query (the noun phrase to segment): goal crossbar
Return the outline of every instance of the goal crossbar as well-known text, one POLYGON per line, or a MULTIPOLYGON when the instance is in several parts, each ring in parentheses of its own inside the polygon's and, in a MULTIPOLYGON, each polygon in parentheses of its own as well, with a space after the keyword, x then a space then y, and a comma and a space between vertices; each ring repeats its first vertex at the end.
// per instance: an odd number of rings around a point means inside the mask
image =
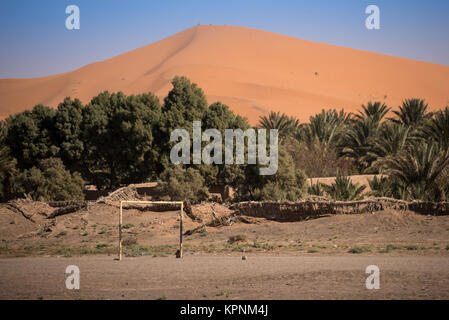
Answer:
POLYGON ((180 234, 179 253, 178 258, 182 258, 183 248, 183 219, 184 203, 181 201, 139 201, 135 200, 133 201, 130 200, 126 201, 120 201, 119 222, 119 261, 121 261, 123 252, 122 241, 122 233, 123 211, 123 205, 126 204, 165 204, 180 205, 180 234))

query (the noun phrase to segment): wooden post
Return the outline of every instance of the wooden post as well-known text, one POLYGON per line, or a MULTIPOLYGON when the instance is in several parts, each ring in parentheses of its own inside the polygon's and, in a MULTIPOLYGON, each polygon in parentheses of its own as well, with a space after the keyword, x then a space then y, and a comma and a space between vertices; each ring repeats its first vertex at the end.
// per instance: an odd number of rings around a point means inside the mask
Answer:
POLYGON ((119 261, 123 260, 122 259, 122 209, 123 201, 120 201, 120 206, 119 223, 119 261))
POLYGON ((182 258, 183 256, 183 201, 181 204, 180 222, 180 240, 179 257, 182 258))

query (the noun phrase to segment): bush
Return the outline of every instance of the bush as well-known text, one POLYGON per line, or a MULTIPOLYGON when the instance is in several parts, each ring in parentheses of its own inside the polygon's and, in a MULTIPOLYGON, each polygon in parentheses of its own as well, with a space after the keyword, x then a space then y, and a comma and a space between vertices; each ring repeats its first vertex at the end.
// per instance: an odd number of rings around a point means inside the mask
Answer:
POLYGON ((66 170, 62 162, 59 158, 49 158, 39 162, 38 167, 33 167, 28 170, 24 170, 17 178, 17 185, 18 192, 27 194, 31 196, 33 200, 40 201, 56 201, 79 200, 83 200, 84 196, 83 192, 84 182, 80 175, 76 173, 71 174, 68 170, 66 170))
POLYGON ((239 200, 253 200, 257 201, 272 200, 283 200, 296 201, 306 195, 307 191, 307 177, 304 171, 297 169, 296 171, 292 158, 282 145, 279 146, 278 161, 278 169, 277 173, 271 176, 263 176, 259 175, 259 171, 257 165, 247 165, 245 172, 245 181, 238 189, 238 194, 239 200))
POLYGON ((239 235, 230 236, 228 240, 228 242, 232 244, 238 242, 245 242, 249 239, 248 238, 247 236, 242 234, 237 234, 239 235))
POLYGON ((322 183, 318 182, 314 184, 309 185, 308 192, 309 195, 320 196, 324 196, 324 188, 322 183))
POLYGON ((348 251, 348 252, 354 254, 360 254, 366 252, 370 252, 371 250, 371 248, 366 246, 355 246, 348 251))
POLYGON ((357 184, 353 184, 350 177, 338 174, 334 183, 330 186, 326 185, 323 186, 327 194, 333 199, 339 201, 346 201, 361 200, 363 191, 367 187, 357 184))
POLYGON ((285 187, 281 184, 276 181, 271 181, 266 184, 262 189, 256 190, 255 197, 261 200, 269 200, 276 201, 281 200, 296 201, 304 196, 306 192, 304 187, 306 184, 307 178, 305 174, 302 170, 296 170, 295 178, 296 184, 289 187, 285 187))
POLYGON ((123 238, 122 244, 125 246, 129 246, 138 244, 137 243, 137 238, 135 237, 129 237, 124 239, 123 238))
POLYGON ((198 170, 191 168, 186 169, 179 165, 168 168, 164 171, 158 181, 157 191, 169 198, 169 200, 178 201, 184 201, 186 200, 195 203, 203 201, 208 199, 209 193, 204 184, 204 179, 201 175, 198 170))
POLYGON ((336 176, 337 172, 343 172, 347 174, 355 173, 355 168, 353 167, 352 160, 346 157, 340 157, 336 149, 331 147, 327 147, 322 145, 317 142, 309 147, 304 142, 292 141, 290 140, 285 143, 288 151, 292 157, 297 168, 304 170, 308 177, 314 178, 319 177, 331 177, 336 176))
POLYGON ((376 197, 393 197, 393 184, 391 180, 387 177, 382 177, 378 178, 376 175, 372 180, 368 180, 369 185, 371 189, 369 193, 369 195, 376 197))
MULTIPOLYGON (((10 154, 9 148, 6 146, 0 146, 0 201, 8 200, 12 196, 14 187, 14 179, 16 172, 16 161, 10 154)), ((1 144, 1 137, 0 142, 1 144)))

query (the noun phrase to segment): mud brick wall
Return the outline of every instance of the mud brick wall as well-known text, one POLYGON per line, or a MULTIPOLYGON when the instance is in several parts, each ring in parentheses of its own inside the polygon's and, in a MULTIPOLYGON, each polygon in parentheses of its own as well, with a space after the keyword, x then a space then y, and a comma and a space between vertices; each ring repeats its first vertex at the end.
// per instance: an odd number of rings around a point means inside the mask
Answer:
POLYGON ((241 215, 255 217, 261 217, 272 220, 283 221, 298 221, 310 218, 317 218, 324 215, 335 214, 353 214, 372 213, 388 209, 399 211, 412 211, 420 214, 441 215, 449 215, 449 202, 444 202, 438 203, 414 201, 410 202, 386 198, 371 198, 366 200, 345 202, 321 200, 303 200, 296 202, 276 202, 272 201, 260 202, 243 202, 232 205, 231 208, 241 215))

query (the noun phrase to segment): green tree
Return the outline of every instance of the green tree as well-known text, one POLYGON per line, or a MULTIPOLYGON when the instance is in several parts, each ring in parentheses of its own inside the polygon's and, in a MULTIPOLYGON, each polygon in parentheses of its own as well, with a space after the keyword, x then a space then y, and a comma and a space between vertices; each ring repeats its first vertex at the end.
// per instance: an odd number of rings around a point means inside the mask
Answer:
POLYGON ((11 116, 6 120, 7 130, 7 134, 5 141, 11 151, 12 156, 17 159, 17 164, 20 169, 32 168, 40 160, 56 156, 59 151, 55 137, 54 122, 55 114, 55 110, 42 105, 37 105, 31 111, 27 111, 11 116))
POLYGON ((392 111, 396 116, 395 118, 391 118, 392 121, 402 124, 406 126, 420 126, 424 124, 426 120, 430 119, 432 117, 432 113, 428 113, 428 105, 425 100, 417 99, 408 99, 403 102, 402 106, 400 106, 398 111, 392 111))
POLYGON ((442 201, 444 200, 449 177, 448 173, 449 169, 449 151, 446 149, 442 149, 439 145, 432 141, 428 142, 424 141, 419 144, 413 144, 394 156, 384 158, 381 162, 382 167, 385 174, 392 178, 397 185, 399 190, 396 195, 407 200, 419 199, 429 201, 442 201))
POLYGON ((15 159, 11 156, 9 147, 5 143, 4 141, 6 137, 6 126, 2 120, 0 123, 0 201, 4 201, 11 197, 13 193, 14 183, 14 178, 17 172, 16 165, 17 163, 15 159))
POLYGON ((295 134, 299 126, 299 120, 293 117, 287 116, 286 114, 282 114, 278 111, 279 112, 272 112, 267 116, 259 116, 259 127, 269 130, 274 129, 278 130, 278 137, 282 140, 288 137, 293 137, 295 134))
POLYGON ((278 151, 278 170, 275 175, 267 176, 263 176, 259 175, 259 165, 246 165, 245 170, 245 179, 241 186, 237 190, 239 200, 286 200, 295 201, 303 197, 307 194, 307 177, 303 170, 295 169, 292 157, 281 144, 278 151))
POLYGON ((66 97, 63 102, 58 105, 55 117, 55 136, 57 140, 57 144, 60 149, 60 157, 71 171, 81 171, 82 167, 82 156, 84 149, 84 145, 81 126, 83 121, 83 106, 80 100, 76 99, 71 101, 70 97, 66 97))
POLYGON ((363 119, 354 121, 348 128, 339 145, 340 155, 348 157, 352 159, 359 172, 362 173, 371 166, 371 163, 367 162, 367 155, 371 148, 371 144, 372 138, 376 136, 380 125, 371 118, 365 118, 363 119))
POLYGON ((79 200, 83 200, 84 198, 83 190, 84 186, 84 182, 79 173, 71 173, 67 170, 66 170, 61 159, 57 158, 50 158, 48 159, 40 160, 37 166, 30 169, 25 169, 17 178, 17 189, 19 193, 25 193, 31 196, 33 200, 40 201, 56 201, 79 200))
POLYGON ((185 77, 176 76, 172 81, 173 88, 164 100, 164 104, 162 108, 162 115, 160 124, 158 125, 157 142, 157 146, 160 157, 157 168, 158 174, 171 165, 169 156, 171 148, 177 142, 170 142, 170 136, 172 131, 176 129, 185 129, 189 132, 192 139, 193 121, 201 121, 208 107, 207 101, 202 89, 185 77))
POLYGON ((314 177, 335 176, 337 170, 341 170, 347 172, 351 170, 352 164, 348 157, 340 157, 337 148, 345 133, 350 121, 350 114, 345 113, 344 110, 338 111, 333 109, 331 110, 322 110, 320 113, 310 117, 310 123, 305 123, 300 125, 297 131, 296 138, 299 144, 295 145, 294 141, 286 141, 285 145, 294 159, 297 167, 305 170, 309 177, 314 177))
POLYGON ((449 149, 449 106, 446 106, 445 109, 439 111, 435 113, 433 119, 427 123, 423 130, 426 138, 430 138, 439 143, 442 149, 449 149))
POLYGON ((192 203, 197 203, 208 199, 209 193, 204 184, 204 179, 199 172, 199 171, 193 168, 183 168, 182 165, 173 165, 162 173, 158 181, 157 189, 159 193, 165 195, 169 200, 176 201, 189 201, 192 203))
POLYGON ((410 127, 388 121, 383 123, 382 124, 376 135, 371 137, 369 143, 369 151, 367 151, 366 155, 361 158, 361 162, 370 167, 365 171, 377 173, 379 169, 379 161, 388 156, 394 156, 403 150, 412 143, 416 143, 419 139, 413 132, 410 127))
MULTIPOLYGON (((228 129, 240 129, 244 131, 250 128, 250 127, 246 119, 238 115, 237 116, 230 110, 228 106, 219 102, 215 102, 204 112, 202 120, 202 130, 212 129, 216 129, 220 131, 222 138, 222 151, 224 156, 225 145, 224 144, 225 130, 228 129)), ((205 164, 193 166, 198 169, 204 178, 207 186, 229 185, 237 188, 244 180, 244 167, 236 164, 226 165, 223 160, 222 164, 207 165, 205 164)), ((207 144, 209 142, 203 142, 203 145, 207 144)))
POLYGON ((390 110, 388 106, 383 103, 379 102, 371 102, 370 100, 366 106, 362 104, 362 110, 361 110, 357 112, 359 113, 354 115, 355 119, 362 120, 366 118, 370 119, 374 122, 378 124, 379 124, 390 110))
POLYGON ((332 110, 323 111, 319 114, 310 117, 310 123, 300 125, 297 135, 298 140, 305 143, 309 150, 328 150, 337 144, 338 144, 342 137, 349 120, 350 115, 344 112, 344 109, 339 112, 334 109, 332 110))
POLYGON ((122 184, 142 182, 155 175, 153 168, 158 156, 157 151, 153 144, 154 139, 153 134, 155 124, 160 121, 160 109, 159 100, 151 94, 125 96, 122 92, 110 94, 106 91, 95 97, 83 110, 83 121, 82 125, 84 146, 83 158, 84 162, 84 176, 101 188, 105 187, 114 188, 122 184))

